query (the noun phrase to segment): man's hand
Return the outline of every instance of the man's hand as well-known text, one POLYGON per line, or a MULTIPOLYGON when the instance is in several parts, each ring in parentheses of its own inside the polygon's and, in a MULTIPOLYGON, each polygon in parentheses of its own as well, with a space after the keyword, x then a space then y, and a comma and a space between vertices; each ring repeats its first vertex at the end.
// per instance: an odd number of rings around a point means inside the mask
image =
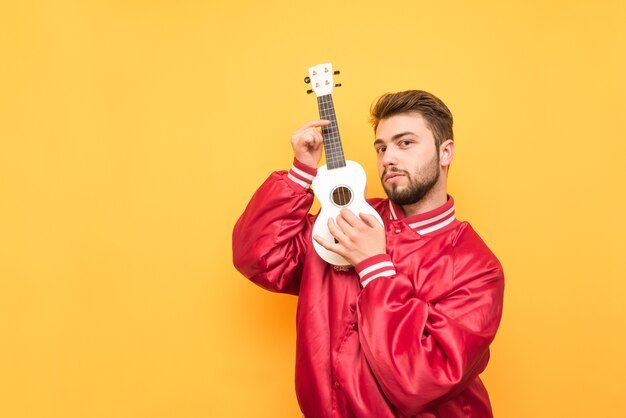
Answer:
POLYGON ((347 260, 351 265, 355 266, 362 261, 373 256, 386 253, 386 241, 384 228, 374 216, 361 213, 357 216, 347 208, 343 208, 337 218, 336 223, 333 219, 329 219, 328 226, 331 235, 336 239, 337 243, 333 243, 325 240, 321 237, 316 235, 314 238, 318 244, 330 251, 337 253, 347 260))
POLYGON ((298 161, 311 167, 317 168, 318 163, 321 159, 322 151, 323 138, 319 128, 323 126, 330 125, 331 122, 327 120, 314 120, 306 123, 301 127, 295 131, 291 138, 291 142, 294 152, 295 157, 298 161))

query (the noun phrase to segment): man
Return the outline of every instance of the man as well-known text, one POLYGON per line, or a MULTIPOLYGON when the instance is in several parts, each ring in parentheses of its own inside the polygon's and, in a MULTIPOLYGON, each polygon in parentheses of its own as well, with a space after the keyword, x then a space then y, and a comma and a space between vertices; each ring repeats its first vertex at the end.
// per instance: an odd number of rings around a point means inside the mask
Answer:
POLYGON ((492 417, 487 393, 478 376, 487 366, 489 349, 501 318, 504 282, 501 265, 469 224, 456 219, 453 199, 447 194, 446 182, 454 151, 451 112, 440 99, 424 91, 406 91, 382 96, 371 109, 378 169, 388 199, 368 200, 385 222, 383 226, 371 216, 355 214, 346 209, 328 226, 336 242, 315 238, 322 246, 343 256, 354 269, 337 269, 321 260, 313 249, 311 231, 315 216, 308 213, 314 197, 308 187, 315 175, 322 151, 322 136, 318 129, 329 121, 310 121, 293 134, 291 141, 295 156, 292 170, 273 173, 258 190, 234 228, 233 253, 235 266, 252 281, 269 290, 298 295, 297 326, 296 391, 301 409, 307 418, 334 417, 492 417))

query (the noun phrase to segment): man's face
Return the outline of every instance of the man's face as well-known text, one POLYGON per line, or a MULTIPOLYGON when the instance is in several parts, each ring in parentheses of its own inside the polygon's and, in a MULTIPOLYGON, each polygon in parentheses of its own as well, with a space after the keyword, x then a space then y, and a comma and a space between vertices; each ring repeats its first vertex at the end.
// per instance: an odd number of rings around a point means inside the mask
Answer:
POLYGON ((424 118, 419 113, 412 112, 394 115, 380 121, 376 131, 375 149, 377 153, 377 161, 379 173, 383 187, 391 201, 399 205, 409 205, 419 201, 435 186, 440 176, 440 159, 433 134, 424 118))

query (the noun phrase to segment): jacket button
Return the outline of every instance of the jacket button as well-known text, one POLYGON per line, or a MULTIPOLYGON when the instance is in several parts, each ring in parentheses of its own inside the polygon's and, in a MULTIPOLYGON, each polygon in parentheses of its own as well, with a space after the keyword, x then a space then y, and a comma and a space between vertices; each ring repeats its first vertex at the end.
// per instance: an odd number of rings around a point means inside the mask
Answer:
POLYGON ((399 234, 401 231, 401 229, 395 229, 394 233, 395 232, 397 234, 399 234))
POLYGON ((336 390, 340 388, 341 386, 339 382, 337 381, 335 381, 334 384, 334 389, 336 389, 336 390))
POLYGON ((353 324, 352 322, 352 329, 355 331, 359 330, 358 329, 358 323, 354 322, 353 324))

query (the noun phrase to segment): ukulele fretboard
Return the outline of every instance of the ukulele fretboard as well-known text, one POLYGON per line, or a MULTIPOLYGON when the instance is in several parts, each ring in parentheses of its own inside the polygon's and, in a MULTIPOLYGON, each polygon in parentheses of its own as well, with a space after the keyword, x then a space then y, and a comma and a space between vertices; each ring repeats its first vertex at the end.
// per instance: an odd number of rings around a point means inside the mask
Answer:
POLYGON ((322 131, 327 168, 332 169, 346 166, 345 159, 343 151, 335 112, 331 94, 320 96, 317 97, 320 116, 323 119, 330 120, 332 124, 322 127, 322 131))

